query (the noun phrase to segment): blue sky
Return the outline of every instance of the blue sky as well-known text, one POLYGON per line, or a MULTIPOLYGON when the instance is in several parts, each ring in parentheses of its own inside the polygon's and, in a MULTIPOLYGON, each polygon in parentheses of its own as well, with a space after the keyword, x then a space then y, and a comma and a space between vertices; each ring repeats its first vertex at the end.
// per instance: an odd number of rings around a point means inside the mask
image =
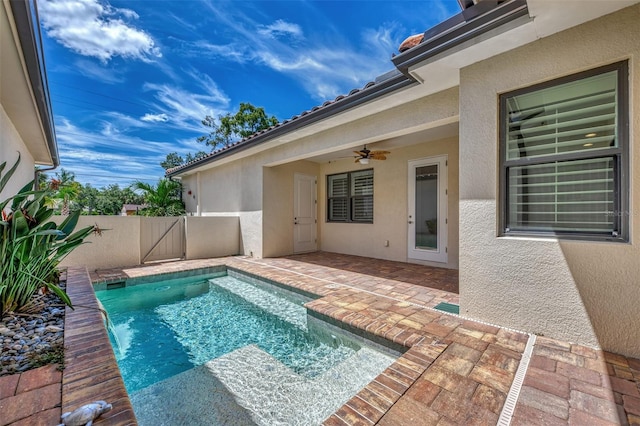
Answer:
POLYGON ((100 187, 113 183, 125 186, 138 179, 154 183, 165 173, 159 164, 169 152, 176 151, 181 155, 207 149, 195 139, 207 132, 200 122, 206 115, 215 116, 236 111, 241 102, 250 102, 282 121, 338 95, 360 87, 377 76, 392 69, 391 56, 406 37, 419 33, 459 12, 457 0, 390 1, 273 1, 147 0, 125 1, 81 0, 39 0, 38 4, 49 84, 62 167, 75 173, 78 181, 100 187))

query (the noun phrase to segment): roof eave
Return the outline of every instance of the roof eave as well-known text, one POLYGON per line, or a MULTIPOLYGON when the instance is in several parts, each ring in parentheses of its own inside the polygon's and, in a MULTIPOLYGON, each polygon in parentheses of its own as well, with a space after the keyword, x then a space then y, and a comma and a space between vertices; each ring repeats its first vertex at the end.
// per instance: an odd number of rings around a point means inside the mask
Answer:
POLYGON ((426 31, 423 42, 409 50, 392 58, 392 61, 399 71, 411 78, 410 68, 434 57, 467 41, 528 14, 527 0, 511 0, 498 5, 496 1, 485 0, 467 9, 435 27, 426 31))
POLYGON ((21 48, 26 64, 30 82, 35 99, 48 149, 51 157, 53 168, 58 167, 60 163, 52 110, 49 94, 40 28, 38 23, 37 8, 35 1, 15 0, 10 0, 11 9, 20 40, 21 48))
POLYGON ((248 139, 209 155, 184 166, 169 171, 165 174, 168 178, 179 176, 207 164, 221 159, 281 136, 317 122, 374 100, 378 98, 416 83, 414 79, 410 78, 403 74, 399 74, 368 88, 347 96, 340 100, 298 117, 248 139))

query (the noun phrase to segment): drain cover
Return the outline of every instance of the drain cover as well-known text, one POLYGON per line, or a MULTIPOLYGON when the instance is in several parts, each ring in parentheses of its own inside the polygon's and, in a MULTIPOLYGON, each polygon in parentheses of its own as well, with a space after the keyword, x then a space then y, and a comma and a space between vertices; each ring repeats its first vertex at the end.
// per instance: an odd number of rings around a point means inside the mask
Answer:
POLYGON ((449 303, 445 302, 440 303, 434 307, 435 309, 450 313, 457 314, 459 314, 459 305, 449 303))

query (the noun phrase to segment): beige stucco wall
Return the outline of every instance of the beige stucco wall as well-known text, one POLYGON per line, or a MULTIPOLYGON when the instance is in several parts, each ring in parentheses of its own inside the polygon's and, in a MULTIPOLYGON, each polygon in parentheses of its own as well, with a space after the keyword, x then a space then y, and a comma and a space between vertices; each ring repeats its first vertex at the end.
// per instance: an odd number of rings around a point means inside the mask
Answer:
MULTIPOLYGON (((144 237, 141 233, 141 226, 143 222, 147 223, 167 218, 159 218, 139 216, 80 216, 76 230, 89 226, 98 225, 103 231, 101 236, 92 234, 86 239, 84 244, 75 250, 62 262, 61 266, 85 266, 90 270, 139 265, 144 255, 142 245, 144 237)), ((187 217, 185 228, 186 245, 185 250, 187 259, 207 258, 228 256, 238 254, 240 250, 240 230, 239 217, 187 217)), ((57 223, 62 222, 65 217, 56 215, 53 220, 57 223)), ((175 218, 168 218, 172 223, 175 218)))
POLYGON ((372 161, 367 165, 354 164, 352 158, 321 165, 320 173, 321 177, 318 183, 320 188, 319 201, 320 206, 319 218, 321 234, 321 249, 326 251, 364 256, 405 262, 409 261, 443 267, 458 268, 458 142, 456 137, 442 140, 426 142, 402 148, 393 148, 386 161, 372 161), (408 259, 408 161, 447 154, 448 158, 448 263, 422 262, 408 259), (349 171, 369 169, 374 169, 374 224, 352 223, 332 223, 326 221, 326 175, 349 171), (383 244, 388 240, 388 248, 383 244))
MULTIPOLYGON (((115 267, 134 266, 140 264, 140 216, 80 216, 76 230, 89 226, 97 225, 104 230, 101 236, 92 234, 86 239, 84 244, 75 250, 62 262, 61 266, 85 266, 90 270, 115 267)), ((58 224, 65 218, 61 216, 57 216, 53 218, 58 224)))
POLYGON ((183 178, 183 197, 188 214, 196 215, 199 211, 201 216, 232 216, 239 217, 240 223, 240 253, 262 258, 262 162, 264 158, 260 155, 231 162, 209 170, 190 175, 183 178), (198 200, 200 204, 198 211, 198 200))
POLYGON ((640 6, 634 6, 461 70, 460 103, 460 278, 461 314, 515 328, 590 345, 601 345, 604 349, 636 357, 640 356, 640 252, 637 247, 640 236, 640 215, 637 207, 640 188, 640 158, 637 154, 640 131, 640 6), (498 155, 498 94, 628 58, 630 70, 631 142, 631 244, 626 244, 497 237, 498 155))
POLYGON ((4 191, 0 192, 0 201, 8 197, 13 195, 26 184, 34 179, 34 160, 16 129, 3 108, 2 104, 0 104, 0 164, 6 162, 7 164, 2 176, 13 166, 18 157, 18 153, 20 153, 20 163, 13 176, 6 186, 4 191))
POLYGON ((238 217, 192 217, 188 216, 185 223, 186 255, 186 259, 196 259, 220 257, 232 255, 237 255, 240 251, 240 222, 238 217))
MULTIPOLYGON (((344 125, 335 127, 240 159, 213 163, 213 168, 181 177, 187 213, 205 216, 240 216, 242 254, 258 257, 282 255, 291 253, 293 249, 292 225, 290 230, 287 223, 292 224, 292 213, 293 175, 296 171, 307 174, 317 173, 316 166, 311 166, 305 158, 350 146, 356 147, 361 143, 384 140, 398 135, 426 129, 454 122, 458 116, 458 89, 454 88, 404 104, 392 109, 365 117, 344 125), (281 183, 287 183, 282 193, 279 188, 281 183), (201 205, 198 211, 198 199, 201 205)), ((323 236, 318 241, 324 245, 323 236)), ((383 250, 381 256, 387 255, 383 250)))
POLYGON ((278 166, 270 167, 264 167, 263 172, 264 185, 263 192, 263 238, 264 246, 263 257, 275 257, 293 253, 294 232, 294 175, 298 173, 318 177, 320 166, 316 163, 308 161, 297 161, 278 166))

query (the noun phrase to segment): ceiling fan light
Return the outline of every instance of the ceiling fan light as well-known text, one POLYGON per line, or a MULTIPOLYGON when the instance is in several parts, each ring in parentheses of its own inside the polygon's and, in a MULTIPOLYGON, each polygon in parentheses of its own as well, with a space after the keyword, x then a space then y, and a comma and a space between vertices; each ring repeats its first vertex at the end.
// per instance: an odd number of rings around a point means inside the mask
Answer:
POLYGON ((360 163, 365 165, 369 164, 369 158, 361 158, 359 161, 360 163))

